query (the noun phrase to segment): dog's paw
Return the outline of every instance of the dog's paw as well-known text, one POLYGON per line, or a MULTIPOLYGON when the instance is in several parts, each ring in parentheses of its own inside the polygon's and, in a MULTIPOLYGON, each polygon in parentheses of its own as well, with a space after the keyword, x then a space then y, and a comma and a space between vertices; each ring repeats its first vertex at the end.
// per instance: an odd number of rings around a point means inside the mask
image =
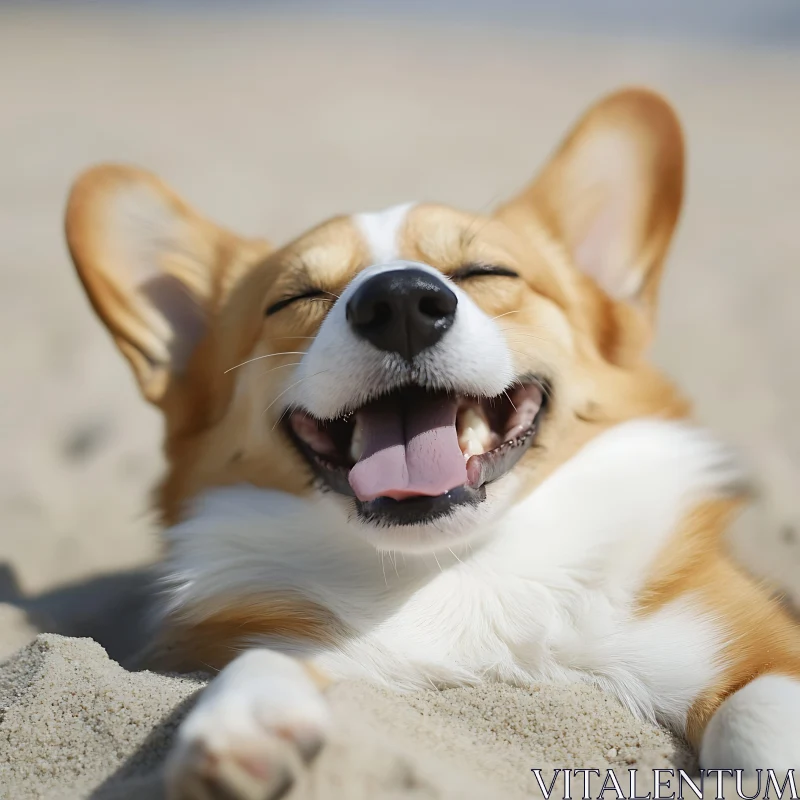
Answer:
POLYGON ((330 728, 330 717, 327 703, 312 681, 303 674, 281 669, 235 676, 222 675, 217 679, 225 685, 209 687, 209 697, 203 697, 179 729, 176 744, 165 767, 166 794, 170 800, 263 800, 280 797, 295 781, 299 773, 320 749, 330 728))

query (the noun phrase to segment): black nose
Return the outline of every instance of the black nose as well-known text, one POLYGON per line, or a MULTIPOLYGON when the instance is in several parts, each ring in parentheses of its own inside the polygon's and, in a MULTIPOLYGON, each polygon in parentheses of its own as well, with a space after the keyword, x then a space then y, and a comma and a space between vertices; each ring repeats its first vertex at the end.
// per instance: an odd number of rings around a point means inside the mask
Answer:
POLYGON ((358 335, 382 350, 398 353, 407 360, 411 360, 422 351, 437 343, 453 323, 458 302, 455 294, 443 280, 424 270, 413 268, 404 268, 380 273, 364 282, 347 303, 346 314, 349 324, 358 335))

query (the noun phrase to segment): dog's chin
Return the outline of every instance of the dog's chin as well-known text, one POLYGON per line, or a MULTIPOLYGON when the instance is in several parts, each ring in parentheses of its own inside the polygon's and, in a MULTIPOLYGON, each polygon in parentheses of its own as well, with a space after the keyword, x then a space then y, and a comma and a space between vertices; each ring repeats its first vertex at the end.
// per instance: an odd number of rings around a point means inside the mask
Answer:
POLYGON ((496 519, 504 505, 502 500, 510 493, 504 490, 514 481, 509 477, 499 485, 491 486, 489 498, 486 487, 481 487, 478 498, 464 486, 440 496, 399 501, 382 498, 367 504, 350 499, 340 498, 346 504, 350 526, 357 535, 380 551, 398 552, 413 555, 442 552, 466 553, 465 547, 486 537, 492 521, 496 519))
POLYGON ((398 500, 387 497, 379 497, 366 502, 355 499, 355 504, 358 516, 362 522, 380 527, 411 526, 429 525, 456 515, 465 508, 475 508, 486 499, 486 486, 475 488, 467 486, 459 486, 443 494, 435 496, 419 496, 398 500))

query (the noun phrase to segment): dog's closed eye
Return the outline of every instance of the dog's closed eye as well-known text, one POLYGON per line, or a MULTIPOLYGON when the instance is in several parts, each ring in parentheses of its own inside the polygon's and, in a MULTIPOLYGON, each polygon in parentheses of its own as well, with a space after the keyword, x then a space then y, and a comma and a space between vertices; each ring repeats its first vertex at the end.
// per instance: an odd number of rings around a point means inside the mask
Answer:
POLYGON ((475 263, 465 265, 451 273, 450 278, 455 281, 462 281, 477 277, 490 276, 517 278, 521 277, 516 271, 507 267, 488 264, 475 263))
POLYGON ((296 302, 320 297, 327 294, 324 290, 318 289, 310 289, 302 293, 286 297, 274 303, 267 308, 265 312, 265 316, 270 316, 296 302))

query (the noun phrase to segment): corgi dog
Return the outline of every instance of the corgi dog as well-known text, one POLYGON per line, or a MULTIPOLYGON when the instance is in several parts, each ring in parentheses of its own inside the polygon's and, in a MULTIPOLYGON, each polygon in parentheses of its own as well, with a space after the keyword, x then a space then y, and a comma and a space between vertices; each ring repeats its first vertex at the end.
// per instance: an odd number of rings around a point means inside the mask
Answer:
POLYGON ((800 631, 788 614, 725 554, 725 529, 748 498, 748 480, 732 451, 691 420, 689 402, 648 360, 663 263, 680 212, 685 151, 681 126, 669 103, 649 90, 632 88, 610 95, 589 109, 533 181, 487 216, 424 202, 332 218, 282 247, 236 235, 199 215, 154 175, 118 164, 93 167, 74 183, 65 217, 68 248, 91 303, 130 365, 144 397, 163 411, 167 470, 156 499, 164 524, 163 582, 151 663, 170 670, 220 670, 180 728, 165 771, 169 797, 270 797, 285 789, 294 762, 313 757, 331 728, 323 689, 333 680, 361 677, 401 691, 502 680, 522 687, 536 681, 587 682, 602 688, 640 717, 669 727, 696 747, 703 768, 800 768, 800 631))

